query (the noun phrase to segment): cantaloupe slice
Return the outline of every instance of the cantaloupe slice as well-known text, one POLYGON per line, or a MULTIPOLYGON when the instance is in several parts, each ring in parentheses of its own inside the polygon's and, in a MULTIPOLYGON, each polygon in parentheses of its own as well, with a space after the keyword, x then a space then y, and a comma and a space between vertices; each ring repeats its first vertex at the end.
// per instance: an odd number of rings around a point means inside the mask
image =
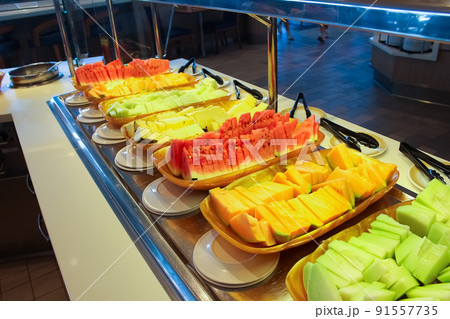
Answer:
POLYGON ((356 199, 364 199, 369 197, 373 194, 375 190, 375 186, 373 182, 366 178, 360 176, 356 173, 352 171, 340 169, 341 168, 337 168, 329 175, 328 180, 332 180, 342 178, 346 179, 349 183, 350 187, 354 194, 356 199))
POLYGON ((290 240, 290 235, 287 229, 270 210, 265 206, 257 206, 255 210, 255 217, 259 220, 265 220, 269 224, 276 242, 281 243, 286 242, 290 240))
POLYGON ((336 218, 344 213, 348 211, 351 206, 343 197, 334 191, 331 187, 327 186, 325 187, 320 189, 315 192, 314 193, 316 197, 326 203, 330 206, 335 209, 336 218), (333 196, 330 192, 334 192, 337 197, 333 196))
POLYGON ((302 174, 310 174, 311 176, 311 184, 314 185, 326 181, 330 173, 329 167, 325 166, 319 165, 313 162, 303 162, 302 165, 298 166, 292 166, 294 167, 302 174))
POLYGON ((246 213, 240 213, 230 219, 230 226, 233 230, 240 238, 246 242, 251 243, 258 243, 265 242, 266 238, 260 227, 259 221, 255 218, 251 216, 246 213))
POLYGON ((263 234, 265 238, 265 241, 261 243, 268 247, 272 246, 276 244, 276 241, 273 235, 272 230, 269 224, 265 219, 259 221, 260 227, 263 234))
POLYGON ((306 191, 301 187, 288 180, 285 174, 281 172, 279 172, 274 176, 273 181, 273 182, 282 184, 290 186, 292 186, 294 190, 294 197, 298 196, 298 195, 306 193, 306 191))
POLYGON ((238 186, 233 189, 235 190, 253 202, 258 206, 263 205, 268 202, 272 201, 272 200, 269 193, 268 195, 267 192, 263 192, 260 190, 256 191, 255 189, 251 187, 248 189, 246 189, 240 186, 238 186))
POLYGON ((382 178, 387 182, 391 179, 395 172, 397 168, 397 165, 390 163, 386 163, 379 161, 380 162, 376 164, 382 178))
POLYGON ((330 166, 333 170, 339 167, 340 168, 344 170, 354 167, 355 167, 355 165, 353 161, 349 151, 345 144, 346 143, 341 143, 336 146, 332 148, 326 156, 326 158, 330 166))
POLYGON ((212 201, 212 205, 214 209, 218 214, 222 221, 228 226, 231 219, 232 218, 240 213, 245 213, 250 209, 246 205, 227 191, 219 188, 214 188, 209 191, 212 201))
POLYGON ((343 196, 332 188, 333 187, 326 185, 328 186, 323 187, 322 189, 325 191, 348 210, 351 210, 353 207, 350 201, 349 201, 343 196))
MULTIPOLYGON (((291 182, 300 187, 303 191, 301 194, 306 194, 311 192, 311 184, 310 179, 311 175, 302 174, 293 166, 289 167, 288 167, 285 173, 286 178, 291 182)), ((297 196, 300 195, 299 193, 297 196)))
POLYGON ((324 224, 333 219, 328 216, 330 215, 329 208, 325 207, 322 206, 324 205, 318 205, 314 199, 308 194, 309 195, 304 194, 306 195, 301 195, 296 198, 301 201, 315 216, 321 220, 324 224))
POLYGON ((349 149, 350 156, 355 166, 358 166, 363 163, 363 158, 362 154, 354 150, 349 149))
POLYGON ((318 227, 322 226, 324 223, 306 206, 297 198, 293 198, 293 199, 287 201, 288 204, 298 215, 303 217, 304 219, 309 221, 313 226, 318 227))
POLYGON ((334 199, 327 192, 322 189, 320 189, 313 193, 309 194, 310 197, 315 203, 319 208, 321 210, 322 214, 326 215, 326 220, 323 222, 328 222, 335 219, 340 216, 347 211, 347 207, 343 207, 339 204, 336 205, 334 199))
POLYGON ((264 182, 253 186, 250 188, 254 191, 264 192, 270 194, 272 201, 275 201, 288 200, 294 197, 294 191, 292 186, 285 185, 273 182, 264 182))
POLYGON ((354 169, 358 172, 360 176, 365 177, 373 182, 375 186, 375 192, 377 192, 385 188, 387 184, 385 178, 381 176, 381 174, 376 166, 370 162, 369 162, 362 164, 354 169))
POLYGON ((255 216, 255 214, 254 212, 257 205, 235 190, 229 190, 228 192, 235 197, 242 203, 249 208, 246 213, 253 217, 255 216))
POLYGON ((278 202, 273 202, 268 205, 268 207, 271 211, 286 228, 287 229, 291 239, 295 238, 302 234, 306 233, 310 226, 310 224, 303 220, 296 220, 292 210, 283 200, 278 202))
POLYGON ((355 205, 355 196, 351 187, 350 186, 348 181, 344 178, 335 178, 337 179, 328 180, 322 183, 314 185, 311 189, 312 191, 316 191, 317 189, 322 188, 328 185, 341 195, 348 201, 349 201, 352 207, 352 209, 355 205))

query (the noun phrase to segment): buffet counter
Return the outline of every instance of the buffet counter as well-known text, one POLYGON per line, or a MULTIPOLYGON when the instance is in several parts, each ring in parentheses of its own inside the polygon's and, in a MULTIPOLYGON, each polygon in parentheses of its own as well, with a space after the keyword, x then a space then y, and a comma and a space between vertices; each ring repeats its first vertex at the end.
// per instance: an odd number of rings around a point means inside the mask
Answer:
MULTIPOLYGON (((162 276, 158 264, 151 261, 142 253, 142 247, 136 247, 129 230, 110 205, 113 198, 105 197, 89 169, 84 164, 78 153, 87 151, 73 146, 76 136, 67 137, 46 102, 52 97, 73 91, 73 87, 67 71, 67 63, 60 68, 65 75, 62 79, 44 86, 16 89, 9 88, 7 75, 3 82, 0 98, 0 115, 11 114, 14 121, 58 262, 71 300, 156 300, 185 299, 171 289, 175 285, 186 285, 196 299, 245 300, 258 300, 262 297, 266 300, 290 300, 284 285, 283 276, 300 257, 316 247, 312 242, 303 249, 292 249, 283 253, 283 261, 269 283, 247 291, 233 292, 210 287, 201 280, 193 281, 196 276, 192 264, 192 250, 196 240, 210 228, 200 213, 180 221, 162 218, 157 225, 167 234, 174 230, 167 240, 180 260, 186 264, 182 271, 190 270, 188 275, 194 277, 188 281, 177 271, 171 275, 162 276), (181 282, 168 284, 168 279, 181 275, 181 282), (176 237, 176 232, 182 230, 188 240, 176 237), (196 291, 197 285, 202 291, 196 291)), ((400 175, 398 186, 368 210, 367 214, 407 199, 419 191, 410 181, 408 174, 412 164, 398 151, 399 142, 378 134, 386 144, 386 151, 376 158, 382 161, 397 164, 400 175)), ((355 131, 374 133, 328 114, 327 118, 355 131)), ((290 109, 294 101, 281 97, 278 104, 279 110, 290 109)), ((326 137, 321 146, 329 148, 331 135, 327 130, 322 130, 326 137)), ((175 69, 185 63, 183 58, 171 62, 171 67, 175 69)), ((358 221, 353 219, 337 228, 333 233, 358 221)), ((168 263, 174 262, 169 258, 168 263)), ((231 90, 231 86, 225 88, 231 90)))

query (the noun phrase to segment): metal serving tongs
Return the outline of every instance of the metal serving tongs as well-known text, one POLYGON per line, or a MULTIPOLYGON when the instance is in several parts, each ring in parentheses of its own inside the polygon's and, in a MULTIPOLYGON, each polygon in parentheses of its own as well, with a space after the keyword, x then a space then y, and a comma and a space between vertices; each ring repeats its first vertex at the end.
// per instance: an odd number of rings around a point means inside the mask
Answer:
POLYGON ((236 94, 236 98, 239 99, 240 99, 240 92, 238 88, 238 87, 242 89, 250 94, 258 100, 262 100, 264 97, 262 94, 262 93, 255 89, 252 89, 248 87, 236 80, 233 80, 234 89, 236 94))
POLYGON ((290 118, 294 118, 295 112, 297 108, 298 104, 301 98, 303 104, 306 115, 306 118, 309 118, 311 115, 311 111, 310 111, 305 99, 304 94, 301 92, 300 92, 297 97, 291 110, 289 114, 290 114, 290 118))
POLYGON ((204 68, 202 68, 202 73, 205 79, 208 76, 215 80, 219 85, 223 85, 224 83, 223 79, 219 76, 212 73, 206 69, 204 68))
POLYGON ((183 73, 187 67, 188 68, 192 63, 192 73, 195 74, 196 66, 196 64, 195 57, 192 57, 187 63, 179 68, 178 73, 183 73))
POLYGON ((342 134, 345 134, 348 138, 353 140, 355 143, 359 143, 369 148, 375 148, 379 147, 379 142, 373 137, 368 134, 355 132, 335 123, 329 120, 324 118, 323 121, 325 122, 334 128, 334 129, 342 134))
POLYGON ((352 148, 360 152, 361 152, 361 148, 359 146, 357 142, 354 138, 349 136, 345 136, 340 132, 338 131, 323 118, 321 118, 320 121, 320 125, 324 127, 332 133, 336 138, 345 143, 347 147, 352 148))
POLYGON ((446 184, 442 176, 435 170, 426 167, 422 161, 422 160, 431 165, 439 170, 449 178, 450 178, 450 166, 442 163, 419 150, 405 142, 401 142, 400 145, 399 150, 409 158, 421 171, 425 173, 430 180, 435 178, 446 184))

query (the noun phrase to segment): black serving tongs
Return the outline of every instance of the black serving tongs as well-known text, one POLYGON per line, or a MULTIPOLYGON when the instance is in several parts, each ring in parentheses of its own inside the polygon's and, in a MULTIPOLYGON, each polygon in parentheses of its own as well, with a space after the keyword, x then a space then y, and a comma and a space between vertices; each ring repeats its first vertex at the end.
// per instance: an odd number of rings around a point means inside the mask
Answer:
POLYGON ((445 182, 443 178, 436 170, 426 167, 422 160, 441 171, 445 175, 450 178, 450 166, 442 163, 422 152, 410 145, 405 142, 401 142, 400 145, 399 150, 405 155, 431 180, 435 178, 439 180, 445 184, 445 182))
POLYGON ((297 97, 291 110, 289 114, 290 114, 290 118, 294 118, 295 112, 297 108, 298 104, 301 98, 303 104, 306 115, 306 118, 309 118, 311 115, 311 111, 310 111, 305 99, 304 94, 301 92, 300 92, 297 97))
POLYGON ((223 79, 219 76, 212 73, 208 70, 204 68, 202 68, 202 73, 205 79, 208 76, 215 80, 219 85, 225 84, 224 83, 223 79))
POLYGON ((334 129, 342 134, 346 135, 348 138, 353 140, 354 142, 359 143, 369 148, 375 148, 379 147, 379 142, 373 137, 368 134, 364 133, 355 132, 335 123, 329 120, 324 118, 322 122, 325 122, 334 128, 334 129))
POLYGON ((179 68, 178 73, 183 73, 187 67, 188 68, 192 63, 192 73, 195 74, 196 66, 196 64, 195 57, 192 57, 187 63, 179 68))
POLYGON ((349 136, 346 136, 337 130, 323 118, 321 118, 320 121, 320 125, 324 127, 332 133, 336 138, 345 143, 347 147, 352 148, 360 152, 361 152, 361 149, 355 139, 349 136))
POLYGON ((262 94, 262 93, 255 89, 252 89, 246 86, 240 82, 236 80, 233 80, 234 89, 236 94, 236 98, 239 99, 240 99, 240 92, 238 88, 238 87, 242 89, 250 94, 258 100, 262 100, 264 98, 262 94))

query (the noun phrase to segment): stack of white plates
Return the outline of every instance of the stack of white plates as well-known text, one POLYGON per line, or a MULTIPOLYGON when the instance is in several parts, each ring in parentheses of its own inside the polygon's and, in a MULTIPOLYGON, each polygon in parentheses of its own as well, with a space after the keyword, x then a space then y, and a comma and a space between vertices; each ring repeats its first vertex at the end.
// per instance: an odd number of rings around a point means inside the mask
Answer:
POLYGON ((89 100, 84 96, 83 92, 78 91, 65 98, 65 104, 69 106, 78 107, 90 104, 89 100))
POLYGON ((77 120, 82 123, 87 124, 97 123, 100 122, 105 121, 103 115, 100 110, 96 109, 97 108, 86 107, 79 112, 81 113, 77 116, 77 120))
POLYGON ((202 201, 208 196, 208 192, 182 188, 168 181, 164 176, 155 180, 146 187, 143 192, 142 199, 143 204, 150 212, 167 217, 172 217, 190 214, 199 208, 202 201))
POLYGON ((199 274, 203 279, 216 286, 228 289, 240 289, 258 284, 269 277, 273 273, 277 266, 280 254, 279 253, 271 254, 253 254, 245 252, 233 246, 215 231, 211 230, 200 238, 194 249, 193 257, 194 265, 199 274))
POLYGON ((95 143, 104 145, 108 145, 120 143, 126 141, 120 129, 112 129, 107 126, 107 123, 104 123, 97 128, 92 137, 92 139, 95 143))
POLYGON ((131 145, 127 145, 118 152, 115 157, 115 162, 116 166, 123 170, 130 171, 144 171, 148 169, 153 167, 153 158, 145 156, 147 154, 143 154, 143 156, 140 156, 134 152, 131 145))

